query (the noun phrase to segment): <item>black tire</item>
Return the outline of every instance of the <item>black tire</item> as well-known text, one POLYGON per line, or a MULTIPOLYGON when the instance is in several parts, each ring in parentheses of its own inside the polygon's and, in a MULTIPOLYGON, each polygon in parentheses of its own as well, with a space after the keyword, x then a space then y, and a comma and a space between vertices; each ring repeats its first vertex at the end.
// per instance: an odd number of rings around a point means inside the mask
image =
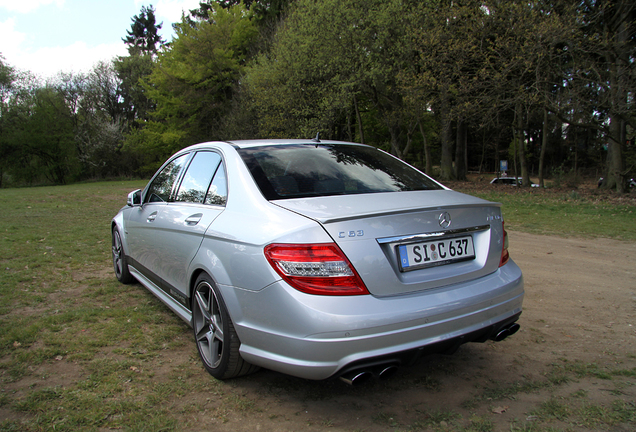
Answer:
POLYGON ((229 379, 255 372, 259 368, 245 361, 239 354, 240 342, 223 300, 216 286, 210 277, 204 273, 197 278, 192 298, 193 331, 198 351, 204 367, 209 374, 218 379, 229 379))
POLYGON ((135 281, 134 277, 130 274, 125 253, 121 239, 121 236, 117 227, 113 227, 112 234, 112 254, 114 271, 117 278, 122 284, 129 284, 135 281))

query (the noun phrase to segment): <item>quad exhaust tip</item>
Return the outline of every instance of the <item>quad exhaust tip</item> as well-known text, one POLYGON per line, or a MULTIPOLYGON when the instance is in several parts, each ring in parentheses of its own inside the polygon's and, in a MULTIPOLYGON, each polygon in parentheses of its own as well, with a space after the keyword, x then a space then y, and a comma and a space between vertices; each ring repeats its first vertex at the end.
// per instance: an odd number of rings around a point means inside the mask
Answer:
POLYGON ((493 340, 498 342, 503 340, 509 336, 510 336, 514 334, 520 329, 520 325, 516 323, 515 323, 503 328, 492 338, 493 340))
POLYGON ((363 383, 367 381, 373 377, 373 374, 369 371, 358 370, 360 371, 355 371, 344 374, 339 378, 347 384, 353 386, 358 386, 363 383))
POLYGON ((399 368, 395 365, 387 365, 389 366, 384 366, 380 368, 379 372, 377 374, 379 379, 384 380, 388 379, 392 377, 397 373, 398 369, 399 368))
MULTIPOLYGON (((375 376, 376 377, 381 380, 388 379, 396 374, 398 370, 398 364, 392 363, 387 364, 383 364, 370 368, 356 369, 342 374, 339 378, 348 385, 357 386, 366 382, 375 376)), ((499 342, 514 334, 520 329, 520 325, 516 323, 512 323, 499 329, 491 338, 493 340, 499 342)))
POLYGON ((385 380, 395 375, 398 370, 398 364, 383 364, 375 367, 371 369, 370 368, 353 370, 342 375, 339 378, 348 385, 357 386, 366 382, 372 378, 376 377, 381 380, 385 380))

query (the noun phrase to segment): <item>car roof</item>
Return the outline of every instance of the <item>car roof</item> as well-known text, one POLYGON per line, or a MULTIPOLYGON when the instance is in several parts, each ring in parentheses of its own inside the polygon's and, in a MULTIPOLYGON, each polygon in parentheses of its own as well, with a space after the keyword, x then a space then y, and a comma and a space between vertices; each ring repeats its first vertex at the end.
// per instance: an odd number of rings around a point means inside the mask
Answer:
POLYGON ((363 144, 331 140, 323 140, 315 141, 315 139, 255 139, 253 140, 239 140, 227 141, 227 143, 239 148, 247 148, 265 146, 282 145, 305 144, 338 144, 361 145, 365 145, 363 144))
POLYGON ((256 139, 252 140, 213 141, 203 142, 186 147, 180 150, 173 155, 173 157, 182 154, 193 151, 227 147, 232 147, 236 149, 252 148, 271 146, 300 145, 334 144, 347 145, 351 145, 367 147, 372 147, 368 145, 357 143, 332 140, 321 140, 317 142, 311 139, 256 139))

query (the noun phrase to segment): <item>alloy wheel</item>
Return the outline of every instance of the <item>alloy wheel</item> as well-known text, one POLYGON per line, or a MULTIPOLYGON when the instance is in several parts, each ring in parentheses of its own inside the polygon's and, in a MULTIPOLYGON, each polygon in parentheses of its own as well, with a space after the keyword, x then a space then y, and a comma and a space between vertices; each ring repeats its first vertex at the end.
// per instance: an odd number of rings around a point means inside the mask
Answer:
POLYGON ((122 244, 119 232, 116 229, 113 233, 113 239, 112 250, 114 271, 115 271, 117 278, 121 278, 123 270, 123 263, 122 259, 123 251, 122 244))
POLYGON ((195 293, 194 330, 197 345, 202 357, 209 367, 213 368, 217 368, 221 362, 223 354, 224 344, 224 338, 223 321, 220 306, 216 294, 211 286, 208 282, 204 281, 197 286, 195 293))

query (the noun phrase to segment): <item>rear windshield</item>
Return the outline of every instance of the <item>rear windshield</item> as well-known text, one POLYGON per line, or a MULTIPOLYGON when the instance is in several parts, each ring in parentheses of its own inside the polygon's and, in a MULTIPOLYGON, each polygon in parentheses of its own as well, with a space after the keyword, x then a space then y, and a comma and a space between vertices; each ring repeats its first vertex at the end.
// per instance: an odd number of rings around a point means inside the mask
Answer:
POLYGON ((337 195, 441 189, 439 185, 421 172, 383 152, 369 146, 341 144, 307 144, 305 145, 282 145, 246 148, 238 150, 265 198, 269 200, 337 195))

